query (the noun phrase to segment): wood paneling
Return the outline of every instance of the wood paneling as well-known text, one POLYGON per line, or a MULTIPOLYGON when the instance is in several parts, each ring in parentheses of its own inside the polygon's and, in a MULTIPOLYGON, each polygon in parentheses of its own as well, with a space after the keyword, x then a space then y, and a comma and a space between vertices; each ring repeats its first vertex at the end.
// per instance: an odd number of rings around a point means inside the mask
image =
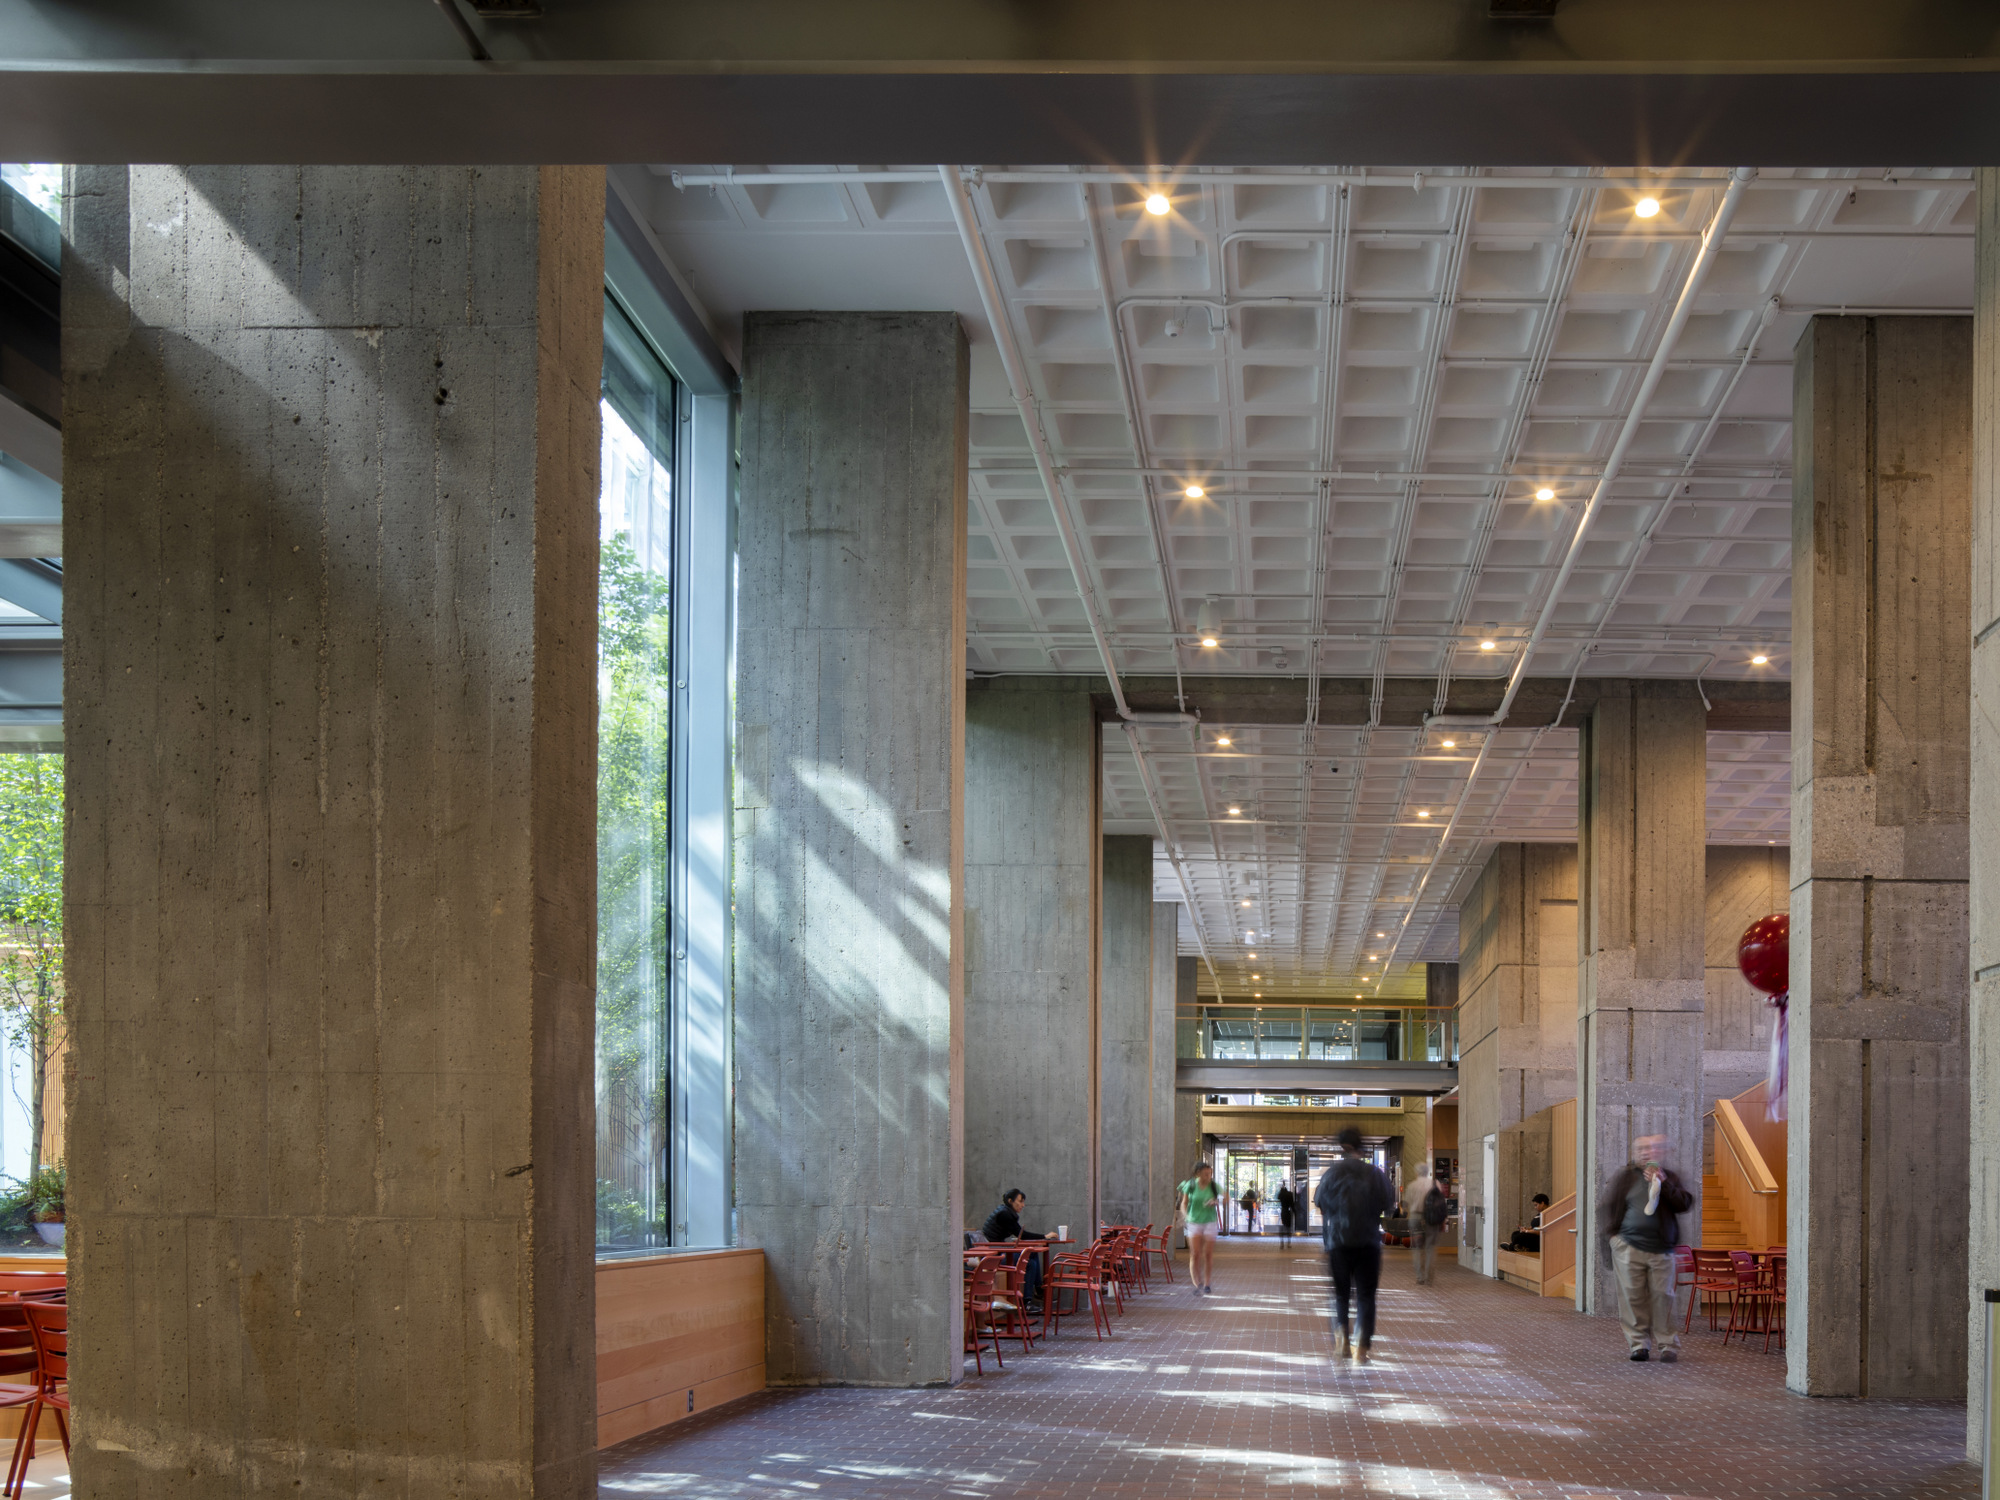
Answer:
POLYGON ((1574 1196, 1576 1191, 1577 1101, 1573 1098, 1551 1106, 1551 1121, 1551 1198, 1557 1200, 1574 1196))
POLYGON ((602 1448, 764 1388, 764 1255, 757 1249, 680 1254, 639 1260, 601 1262, 597 1268, 597 1336, 598 1440, 602 1448))

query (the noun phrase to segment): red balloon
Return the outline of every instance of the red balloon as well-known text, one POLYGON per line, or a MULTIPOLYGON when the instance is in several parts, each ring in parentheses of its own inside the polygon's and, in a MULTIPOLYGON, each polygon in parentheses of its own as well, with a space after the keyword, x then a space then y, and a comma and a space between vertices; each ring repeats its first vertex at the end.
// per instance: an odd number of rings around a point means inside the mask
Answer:
POLYGON ((1778 914, 1760 918, 1748 927, 1739 942, 1738 953, 1739 967, 1745 978, 1753 987, 1767 994, 1778 994, 1789 989, 1789 919, 1787 915, 1778 914))

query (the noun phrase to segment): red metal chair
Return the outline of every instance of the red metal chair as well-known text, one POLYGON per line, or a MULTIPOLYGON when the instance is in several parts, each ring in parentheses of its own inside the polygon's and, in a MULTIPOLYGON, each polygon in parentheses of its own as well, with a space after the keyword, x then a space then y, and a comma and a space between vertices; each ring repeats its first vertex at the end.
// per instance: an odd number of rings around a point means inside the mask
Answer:
POLYGON ((1766 1289, 1769 1300, 1767 1308, 1764 1352, 1769 1352, 1771 1337, 1776 1333, 1781 1350, 1785 1345, 1787 1331, 1785 1317, 1786 1302, 1787 1260, 1784 1254, 1778 1253, 1770 1256, 1766 1269, 1766 1289))
POLYGON ((1159 1231, 1156 1244, 1149 1241, 1146 1248, 1147 1257, 1159 1256, 1162 1272, 1169 1283, 1173 1280, 1171 1238, 1174 1228, 1171 1222, 1159 1231))
POLYGON ((1725 1346, 1736 1332, 1742 1331, 1746 1337, 1755 1332, 1768 1332, 1768 1317, 1770 1293, 1764 1282, 1762 1271, 1748 1250, 1733 1250, 1729 1253, 1735 1280, 1730 1320, 1725 1333, 1725 1346))
POLYGON ((997 1367, 1004 1369, 999 1343, 999 1333, 993 1322, 995 1285, 998 1269, 997 1259, 990 1256, 969 1256, 965 1262, 965 1335, 967 1351, 975 1353, 976 1368, 983 1376, 983 1357, 980 1333, 982 1325, 991 1334, 997 1367))
POLYGON ((1684 1333, 1691 1325, 1692 1313, 1705 1292, 1708 1296, 1708 1316, 1710 1332, 1716 1329, 1716 1297, 1728 1295, 1733 1305, 1737 1281, 1728 1252, 1690 1248, 1694 1277, 1686 1316, 1684 1320, 1684 1333))
MULTIPOLYGON (((39 1367, 33 1337, 23 1307, 18 1302, 0 1303, 0 1374, 30 1376, 30 1383, 0 1383, 0 1409, 29 1407, 34 1403, 39 1387, 32 1375, 39 1367)), ((4 1486, 0 1486, 0 1495, 17 1493, 17 1477, 24 1478, 30 1452, 24 1457, 23 1449, 29 1429, 25 1419, 22 1424, 4 1486)))
POLYGON ((28 1300, 21 1303, 37 1362, 37 1371, 17 1441, 14 1464, 9 1473, 14 1495, 19 1497, 24 1487, 42 1409, 54 1409, 67 1460, 71 1448, 67 1420, 70 1405, 67 1392, 67 1310, 64 1304, 28 1300))
POLYGON ((1044 1329, 1053 1318, 1055 1332, 1059 1334, 1061 1318, 1065 1315, 1061 1306, 1061 1294, 1068 1292, 1071 1298, 1071 1316, 1075 1315, 1079 1295, 1087 1302, 1092 1313, 1094 1330, 1101 1341, 1109 1324, 1109 1317, 1103 1305, 1102 1290, 1104 1281, 1103 1246, 1101 1242, 1087 1251, 1053 1256, 1043 1281, 1044 1329))

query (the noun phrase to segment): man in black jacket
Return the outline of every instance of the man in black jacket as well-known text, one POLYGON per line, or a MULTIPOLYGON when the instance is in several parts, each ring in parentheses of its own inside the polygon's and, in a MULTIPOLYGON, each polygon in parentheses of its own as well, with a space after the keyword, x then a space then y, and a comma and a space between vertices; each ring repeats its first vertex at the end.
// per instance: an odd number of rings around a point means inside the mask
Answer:
POLYGON ((1344 1154, 1322 1176, 1313 1199, 1324 1219, 1323 1235, 1335 1292, 1335 1358, 1352 1353, 1358 1362, 1368 1362, 1375 1328, 1376 1296, 1381 1264, 1381 1219, 1395 1204, 1395 1194, 1385 1174, 1362 1157, 1363 1139, 1358 1127, 1348 1126, 1338 1136, 1344 1154), (1356 1304, 1356 1328, 1352 1343, 1349 1336, 1350 1288, 1356 1304))
POLYGON ((1666 1164, 1667 1137, 1646 1135, 1633 1141, 1633 1160, 1613 1178, 1599 1207, 1599 1224, 1608 1239, 1619 1287, 1619 1313, 1632 1361, 1647 1361, 1649 1337, 1663 1363, 1676 1362, 1678 1355, 1672 1252, 1680 1237, 1676 1215, 1688 1211, 1694 1200, 1666 1164))

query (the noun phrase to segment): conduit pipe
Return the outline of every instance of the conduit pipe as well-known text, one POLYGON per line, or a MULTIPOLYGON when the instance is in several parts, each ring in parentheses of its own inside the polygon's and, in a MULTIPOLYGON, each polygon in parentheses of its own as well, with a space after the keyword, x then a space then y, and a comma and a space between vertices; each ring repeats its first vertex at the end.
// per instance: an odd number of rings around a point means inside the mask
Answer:
POLYGON ((1591 524, 1601 510, 1639 428, 1700 291, 1748 187, 1757 174, 1755 168, 1739 167, 1732 173, 1721 204, 1703 237, 1671 316, 1602 471, 1574 531, 1572 540, 1528 639, 1522 644, 1501 703, 1490 716, 1438 716, 1425 722, 1440 727, 1499 727, 1505 720, 1527 674, 1531 660, 1553 620, 1564 589, 1577 564, 1591 524))
POLYGON ((1102 626, 1082 550, 1048 444, 994 270, 975 221, 973 207, 958 168, 941 164, 938 169, 1007 378, 1011 395, 1025 429, 1093 639, 1100 654, 1119 718, 1129 724, 1153 723, 1199 725, 1198 716, 1186 713, 1134 713, 1126 702, 1112 650, 1102 626))

